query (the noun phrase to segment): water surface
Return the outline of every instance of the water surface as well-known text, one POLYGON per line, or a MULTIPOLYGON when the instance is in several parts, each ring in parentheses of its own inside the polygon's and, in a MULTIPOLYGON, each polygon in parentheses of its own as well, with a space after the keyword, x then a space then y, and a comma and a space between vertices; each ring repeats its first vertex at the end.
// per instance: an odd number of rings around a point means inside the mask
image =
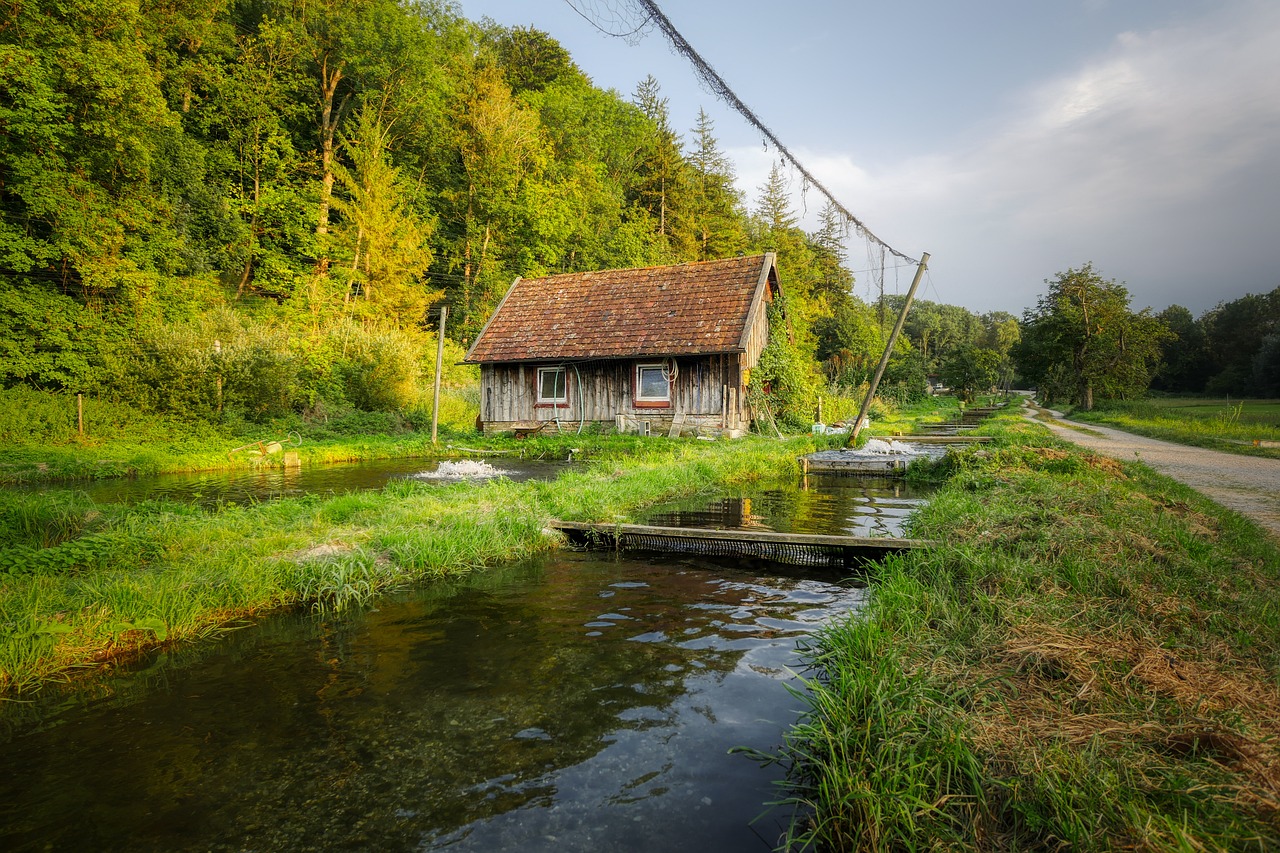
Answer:
POLYGON ((756 483, 711 496, 701 495, 660 505, 645 513, 640 523, 663 526, 728 529, 753 529, 779 532, 834 535, 903 537, 911 514, 926 501, 934 487, 912 485, 900 478, 847 476, 838 474, 810 474, 797 485, 778 483, 763 487, 756 483))
MULTIPOLYGON (((131 503, 151 499, 164 499, 207 506, 223 503, 250 503, 311 494, 330 496, 357 491, 378 490, 394 479, 411 478, 432 481, 440 466, 454 464, 449 460, 400 458, 396 459, 314 465, 291 469, 274 468, 244 469, 232 471, 164 474, 134 479, 120 478, 78 483, 73 486, 45 484, 23 488, 44 492, 69 490, 83 492, 97 503, 131 503)), ((553 479, 570 467, 567 463, 491 456, 484 461, 511 480, 553 479)), ((442 476, 437 482, 457 481, 442 476)))
POLYGON ((865 593, 828 574, 767 574, 691 560, 644 560, 562 552, 535 563, 381 598, 376 609, 335 617, 304 613, 274 617, 216 643, 180 650, 191 658, 179 666, 159 659, 61 696, 47 690, 40 707, 4 710, 9 733, 0 750, 0 849, 286 851, 297 850, 744 851, 772 849, 788 815, 776 811, 753 823, 777 792, 778 770, 729 752, 732 747, 774 748, 796 718, 800 702, 785 689, 802 663, 796 644, 820 625, 860 607, 865 593))

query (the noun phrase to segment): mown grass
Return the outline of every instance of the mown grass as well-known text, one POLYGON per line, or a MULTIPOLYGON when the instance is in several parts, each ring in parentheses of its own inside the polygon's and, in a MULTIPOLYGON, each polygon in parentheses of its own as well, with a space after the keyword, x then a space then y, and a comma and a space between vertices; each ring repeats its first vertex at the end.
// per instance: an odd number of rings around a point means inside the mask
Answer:
POLYGON ((1241 454, 1280 458, 1280 447, 1255 446, 1254 442, 1280 442, 1280 400, 1218 400, 1199 398, 1153 398, 1139 401, 1107 401, 1090 412, 1075 409, 1069 416, 1077 420, 1108 425, 1153 438, 1241 454))
POLYGON ((254 614, 286 606, 342 607, 397 585, 428 578, 462 574, 487 566, 516 560, 552 546, 558 540, 545 528, 550 518, 614 521, 647 504, 771 475, 795 466, 795 456, 815 446, 812 439, 715 442, 630 438, 590 442, 570 436, 527 443, 527 449, 564 458, 573 448, 595 457, 590 466, 551 482, 434 485, 401 480, 380 491, 205 510, 178 504, 97 505, 82 496, 61 496, 54 501, 28 493, 0 490, 0 694, 17 695, 79 668, 96 666, 156 645, 198 639, 254 614))
POLYGON ((815 669, 807 714, 773 758, 789 766, 790 801, 803 807, 789 842, 822 850, 997 849, 1265 850, 1280 846, 1280 551, 1253 525, 1139 464, 1120 464, 1061 443, 1042 428, 1009 415, 984 428, 995 442, 955 454, 939 465, 947 482, 920 514, 911 533, 946 543, 943 547, 887 560, 877 574, 870 612, 822 632, 812 651, 815 669))

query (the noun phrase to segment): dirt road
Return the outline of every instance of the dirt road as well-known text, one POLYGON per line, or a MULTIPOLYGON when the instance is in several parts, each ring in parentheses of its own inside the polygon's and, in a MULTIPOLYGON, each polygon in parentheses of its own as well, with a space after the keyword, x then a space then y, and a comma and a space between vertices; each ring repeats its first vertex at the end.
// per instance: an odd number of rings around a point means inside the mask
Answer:
MULTIPOLYGON (((1044 424, 1060 437, 1116 459, 1127 461, 1138 460, 1158 471, 1199 491, 1220 504, 1252 519, 1280 541, 1280 460, 1233 454, 1157 440, 1098 425, 1066 421, 1059 412, 1040 409, 1052 418, 1038 418, 1035 422, 1044 424)), ((1036 411, 1029 407, 1024 410, 1030 418, 1036 411)))

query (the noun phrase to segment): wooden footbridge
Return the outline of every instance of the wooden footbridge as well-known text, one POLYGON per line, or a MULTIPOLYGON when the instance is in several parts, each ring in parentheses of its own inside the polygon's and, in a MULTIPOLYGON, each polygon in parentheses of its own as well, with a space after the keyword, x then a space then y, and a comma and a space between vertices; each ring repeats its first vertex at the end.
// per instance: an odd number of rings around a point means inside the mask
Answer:
POLYGON ((781 533, 762 530, 665 527, 629 524, 599 524, 553 520, 550 526, 562 532, 572 544, 592 549, 640 551, 748 558, 795 565, 844 567, 878 560, 891 553, 930 547, 936 544, 927 540, 881 537, 781 533))

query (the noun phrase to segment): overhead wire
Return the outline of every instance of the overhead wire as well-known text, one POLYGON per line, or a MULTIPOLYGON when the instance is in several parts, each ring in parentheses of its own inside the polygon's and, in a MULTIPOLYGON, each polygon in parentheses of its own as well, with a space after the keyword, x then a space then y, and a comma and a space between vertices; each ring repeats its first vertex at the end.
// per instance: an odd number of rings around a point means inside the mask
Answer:
MULTIPOLYGON (((920 261, 891 246, 872 232, 866 224, 841 203, 827 187, 813 175, 758 116, 729 86, 726 82, 680 33, 653 0, 634 0, 647 13, 649 21, 655 24, 676 50, 692 64, 696 76, 718 97, 730 106, 758 130, 786 161, 802 175, 806 187, 814 186, 840 214, 865 239, 878 245, 891 254, 913 265, 920 261)), ((571 0, 565 1, 581 15, 586 16, 571 0)), ((617 37, 621 36, 607 31, 597 25, 597 29, 617 37)), ((639 33, 647 23, 632 31, 639 33)))

